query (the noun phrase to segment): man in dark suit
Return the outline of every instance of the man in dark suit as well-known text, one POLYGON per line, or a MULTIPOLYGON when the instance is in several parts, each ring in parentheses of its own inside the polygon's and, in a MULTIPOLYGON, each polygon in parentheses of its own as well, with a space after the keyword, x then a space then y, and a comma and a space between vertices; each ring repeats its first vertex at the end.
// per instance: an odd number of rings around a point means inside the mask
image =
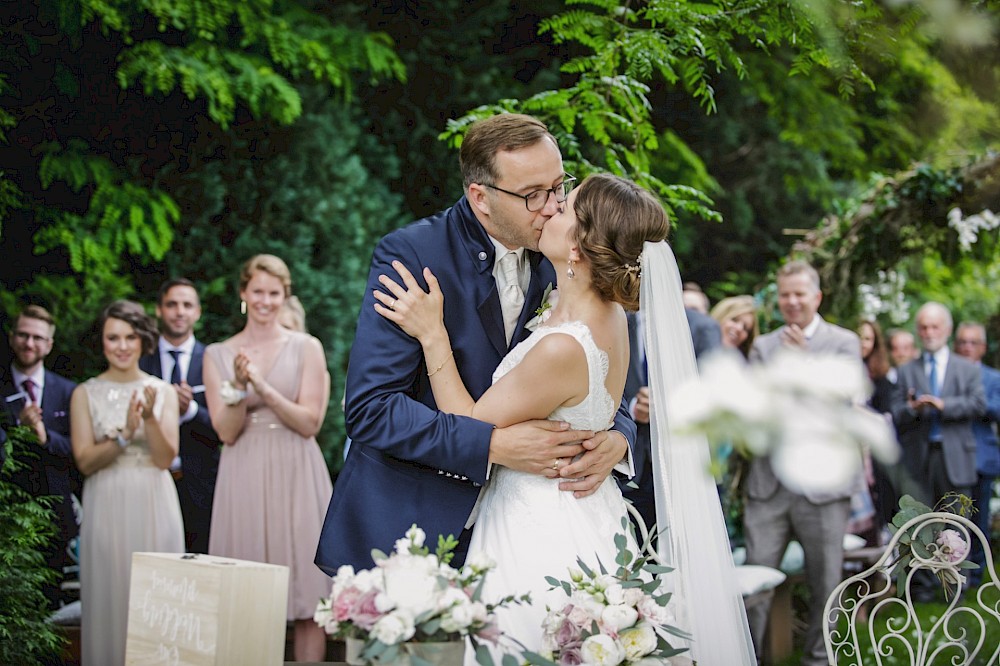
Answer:
MULTIPOLYGON (((977 480, 972 497, 977 511, 973 516, 974 521, 988 539, 991 533, 991 521, 990 502, 996 480, 1000 473, 1000 447, 998 443, 997 424, 1000 420, 1000 371, 981 363, 987 348, 986 331, 984 325, 973 322, 964 322, 957 327, 955 338, 955 352, 980 368, 986 403, 986 412, 982 417, 973 421, 972 428, 976 443, 977 480)), ((979 539, 973 539, 970 559, 981 567, 968 572, 970 585, 978 585, 982 579, 985 562, 985 552, 979 539)))
POLYGON ((554 267, 536 251, 541 229, 565 199, 572 178, 564 172, 558 146, 546 127, 536 119, 518 114, 503 114, 473 124, 462 142, 460 160, 466 193, 453 207, 385 236, 375 249, 347 376, 346 423, 352 445, 333 492, 315 562, 331 575, 342 564, 371 568, 373 547, 387 552, 414 522, 420 526, 433 544, 439 535, 460 537, 455 563, 464 561, 472 510, 493 463, 530 473, 575 480, 561 483, 563 491, 587 494, 594 491, 625 456, 635 427, 623 409, 616 420, 617 432, 590 434, 565 430, 566 425, 542 420, 501 428, 470 418, 438 412, 426 375, 437 370, 425 366, 420 344, 374 310, 373 292, 380 289, 379 274, 396 275, 390 263, 397 259, 419 276, 423 267, 432 269, 448 303, 444 315, 454 349, 454 361, 470 394, 477 399, 490 386, 492 374, 506 353, 529 334, 524 325, 534 316, 546 287, 555 283, 554 267))
POLYGON ((899 368, 898 389, 893 395, 892 411, 903 453, 903 464, 922 489, 925 495, 919 499, 932 507, 945 493, 954 492, 970 496, 977 480, 976 445, 972 424, 984 414, 986 407, 981 370, 968 360, 950 353, 947 344, 953 328, 951 312, 941 303, 928 302, 919 309, 916 316, 916 328, 923 347, 922 356, 899 368))
MULTIPOLYGON (((79 532, 72 501, 72 479, 75 469, 70 439, 69 404, 76 383, 44 368, 44 360, 52 350, 55 326, 51 313, 39 306, 30 304, 14 318, 9 337, 13 355, 10 365, 0 369, 0 392, 9 415, 14 422, 31 427, 38 439, 38 448, 22 461, 28 466, 14 477, 14 481, 27 492, 35 496, 53 496, 57 499, 53 507, 57 522, 57 535, 44 554, 48 565, 58 572, 58 581, 62 580, 63 568, 73 563, 66 549, 79 532)), ((54 609, 64 600, 58 583, 46 587, 44 593, 54 609)))
POLYGON ((174 475, 185 528, 187 553, 207 553, 212 506, 221 444, 212 426, 205 397, 202 376, 204 345, 195 338, 193 330, 201 314, 200 301, 196 288, 190 280, 179 278, 162 283, 158 294, 156 314, 160 322, 161 335, 156 352, 140 359, 140 369, 172 384, 178 395, 180 434, 179 462, 175 460, 174 475))
MULTIPOLYGON (((747 563, 777 569, 790 539, 795 537, 803 547, 805 572, 810 592, 808 629, 801 664, 809 666, 826 666, 828 662, 823 644, 823 607, 834 587, 842 580, 843 538, 847 528, 853 484, 829 491, 797 493, 787 488, 775 477, 769 458, 756 458, 751 461, 745 484, 744 530, 747 549, 747 563)), ((817 313, 822 299, 819 277, 813 266, 801 261, 791 261, 784 265, 777 273, 778 307, 785 323, 781 328, 755 339, 750 356, 752 362, 767 363, 782 349, 797 349, 812 354, 836 355, 856 360, 861 371, 860 338, 853 332, 827 322, 817 313)), ((747 611, 757 654, 761 654, 770 608, 770 602, 757 604, 747 611)))
MULTIPOLYGON (((649 396, 642 317, 641 312, 628 314, 630 353, 630 362, 626 378, 624 396, 637 427, 636 442, 633 461, 636 476, 631 480, 619 478, 619 485, 623 495, 634 505, 648 530, 655 532, 656 516, 650 430, 649 396)), ((721 346, 721 329, 713 318, 698 311, 686 307, 685 311, 696 358, 700 360, 707 353, 721 346)))

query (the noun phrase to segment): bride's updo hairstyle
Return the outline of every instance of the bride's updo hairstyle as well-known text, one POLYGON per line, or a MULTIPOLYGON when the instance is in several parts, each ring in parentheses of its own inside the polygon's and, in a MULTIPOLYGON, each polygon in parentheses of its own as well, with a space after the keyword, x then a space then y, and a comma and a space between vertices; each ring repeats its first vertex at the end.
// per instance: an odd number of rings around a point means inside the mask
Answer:
POLYGON ((576 238, 581 253, 590 264, 592 289, 604 300, 619 302, 626 310, 635 311, 639 308, 641 265, 639 257, 645 243, 665 240, 669 231, 669 221, 662 205, 653 194, 629 180, 609 174, 594 174, 589 176, 578 186, 574 206, 577 219, 576 238))

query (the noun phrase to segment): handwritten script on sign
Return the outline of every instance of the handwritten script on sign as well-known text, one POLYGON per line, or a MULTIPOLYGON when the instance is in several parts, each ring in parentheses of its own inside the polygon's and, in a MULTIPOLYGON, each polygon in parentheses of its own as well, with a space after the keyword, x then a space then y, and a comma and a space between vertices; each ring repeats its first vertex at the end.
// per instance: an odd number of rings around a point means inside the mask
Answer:
POLYGON ((198 581, 185 575, 178 575, 151 568, 149 584, 139 600, 137 607, 139 620, 149 632, 148 636, 157 638, 155 662, 173 666, 180 663, 180 651, 184 650, 207 655, 213 654, 215 650, 214 640, 208 642, 202 634, 203 622, 214 626, 216 619, 213 615, 207 617, 205 605, 199 603, 198 581))

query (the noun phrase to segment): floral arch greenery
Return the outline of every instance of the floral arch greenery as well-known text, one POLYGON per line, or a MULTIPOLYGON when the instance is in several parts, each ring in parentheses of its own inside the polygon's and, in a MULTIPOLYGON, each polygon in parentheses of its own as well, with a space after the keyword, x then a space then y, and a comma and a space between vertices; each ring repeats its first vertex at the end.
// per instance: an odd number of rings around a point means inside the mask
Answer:
POLYGON ((832 318, 845 321, 857 316, 861 309, 859 290, 878 281, 901 266, 928 257, 938 258, 943 265, 953 264, 963 258, 986 264, 1000 261, 1000 214, 1000 153, 992 151, 958 166, 943 169, 923 164, 892 176, 878 176, 860 196, 841 204, 840 210, 828 216, 793 247, 792 256, 810 261, 819 271, 824 288, 825 308, 832 318))

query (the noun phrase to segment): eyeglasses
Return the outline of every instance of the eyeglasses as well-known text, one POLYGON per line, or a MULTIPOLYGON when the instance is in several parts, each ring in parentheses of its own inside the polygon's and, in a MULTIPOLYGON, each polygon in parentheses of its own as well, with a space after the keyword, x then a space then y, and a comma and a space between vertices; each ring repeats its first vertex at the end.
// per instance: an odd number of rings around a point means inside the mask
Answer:
POLYGON ((510 191, 504 189, 491 184, 483 184, 484 186, 525 200, 526 209, 530 212, 537 212, 543 209, 547 203, 550 195, 554 195, 557 203, 561 203, 565 202, 576 180, 573 176, 566 175, 561 183, 551 188, 535 190, 525 195, 510 191))
POLYGON ((38 344, 48 342, 51 338, 32 334, 22 331, 14 331, 13 336, 19 341, 23 343, 30 340, 38 344))
POLYGON ((986 345, 984 341, 972 339, 964 339, 960 338, 956 340, 956 345, 962 345, 979 346, 986 345))

